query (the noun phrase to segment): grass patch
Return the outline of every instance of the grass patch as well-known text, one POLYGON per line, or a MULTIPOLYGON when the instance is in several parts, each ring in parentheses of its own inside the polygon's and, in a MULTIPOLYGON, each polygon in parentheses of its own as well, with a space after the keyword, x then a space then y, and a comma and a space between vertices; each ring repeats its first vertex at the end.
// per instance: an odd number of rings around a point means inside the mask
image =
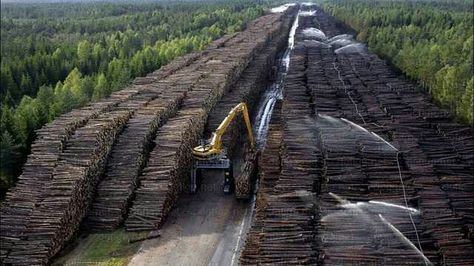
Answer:
POLYGON ((80 236, 68 247, 66 249, 53 263, 53 265, 120 265, 126 265, 138 249, 141 242, 138 242, 130 244, 128 240, 144 237, 149 233, 147 232, 127 232, 122 228, 109 233, 97 233, 80 236))

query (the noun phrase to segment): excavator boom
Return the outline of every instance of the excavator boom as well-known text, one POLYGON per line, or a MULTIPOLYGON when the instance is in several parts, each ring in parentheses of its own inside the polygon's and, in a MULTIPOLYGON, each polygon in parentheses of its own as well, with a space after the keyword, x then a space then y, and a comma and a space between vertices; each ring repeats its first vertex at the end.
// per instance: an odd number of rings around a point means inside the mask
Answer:
POLYGON ((234 119, 239 113, 243 113, 243 118, 245 123, 250 144, 252 150, 255 149, 255 139, 253 133, 249 115, 247 105, 243 102, 235 106, 224 119, 215 131, 212 136, 211 140, 209 144, 201 145, 194 148, 192 152, 195 158, 201 160, 206 160, 214 158, 219 155, 223 152, 222 147, 222 137, 225 133, 228 127, 234 119))
POLYGON ((201 145, 193 148, 192 152, 194 159, 190 183, 191 192, 196 192, 198 185, 199 170, 206 169, 224 169, 224 176, 223 189, 225 193, 230 193, 236 186, 236 197, 241 198, 247 198, 250 194, 251 178, 249 178, 250 174, 255 172, 255 167, 257 159, 256 146, 249 115, 247 105, 243 102, 235 106, 223 120, 213 134, 208 144, 201 145), (232 163, 231 159, 227 157, 225 150, 222 146, 222 138, 229 126, 239 113, 241 113, 247 130, 248 138, 250 145, 250 149, 247 154, 246 160, 243 166, 247 170, 243 173, 247 178, 240 178, 237 180, 245 180, 240 182, 235 186, 232 163))

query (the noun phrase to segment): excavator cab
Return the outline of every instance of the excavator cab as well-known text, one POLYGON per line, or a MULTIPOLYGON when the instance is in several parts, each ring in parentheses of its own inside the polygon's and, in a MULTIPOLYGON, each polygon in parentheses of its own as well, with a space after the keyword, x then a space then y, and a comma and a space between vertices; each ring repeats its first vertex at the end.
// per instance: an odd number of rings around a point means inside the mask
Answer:
POLYGON ((226 149, 222 145, 222 137, 228 127, 233 120, 239 113, 243 113, 243 117, 247 128, 248 138, 250 142, 251 149, 255 150, 255 140, 253 134, 247 107, 245 103, 242 102, 233 108, 212 135, 211 140, 201 140, 201 145, 194 147, 192 151, 193 159, 193 165, 191 175, 191 192, 194 193, 197 189, 197 178, 201 169, 224 169, 223 189, 225 193, 231 193, 234 186, 234 181, 232 164, 231 160, 227 157, 226 149))
POLYGON ((201 141, 204 143, 194 148, 193 149, 193 158, 197 160, 212 160, 224 157, 225 155, 225 150, 218 150, 214 149, 210 138, 210 140, 205 141, 201 141))

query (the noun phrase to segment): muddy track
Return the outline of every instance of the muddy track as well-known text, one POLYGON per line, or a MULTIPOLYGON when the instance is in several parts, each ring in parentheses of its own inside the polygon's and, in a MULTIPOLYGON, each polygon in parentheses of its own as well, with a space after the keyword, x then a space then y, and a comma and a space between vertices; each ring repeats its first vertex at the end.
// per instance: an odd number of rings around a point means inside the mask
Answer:
POLYGON ((355 49, 341 48, 341 42, 331 42, 331 37, 349 32, 333 18, 318 10, 315 15, 300 16, 295 49, 291 55, 290 68, 284 87, 284 99, 273 115, 260 168, 260 187, 257 197, 256 213, 241 258, 242 265, 267 264, 330 264, 410 265, 417 264, 469 265, 473 263, 473 198, 469 195, 473 190, 473 130, 454 122, 450 116, 431 103, 425 93, 390 69, 383 60, 354 44, 355 49), (324 32, 326 36, 321 37, 315 29, 312 35, 306 34, 308 28, 316 28, 324 32))

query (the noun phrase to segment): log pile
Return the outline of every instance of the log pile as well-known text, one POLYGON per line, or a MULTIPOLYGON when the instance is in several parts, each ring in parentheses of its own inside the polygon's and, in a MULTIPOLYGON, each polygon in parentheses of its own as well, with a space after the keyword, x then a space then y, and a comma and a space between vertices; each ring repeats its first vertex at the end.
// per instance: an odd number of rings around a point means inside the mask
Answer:
POLYGON ((137 82, 122 90, 112 93, 111 96, 100 101, 62 115, 36 132, 37 138, 31 147, 31 152, 16 185, 8 192, 0 210, 1 223, 0 230, 0 261, 6 259, 7 255, 20 239, 33 211, 39 203, 46 196, 43 192, 43 186, 51 180, 53 171, 58 163, 58 158, 65 146, 66 141, 72 136, 77 129, 86 125, 88 121, 106 112, 115 110, 119 104, 126 102, 143 90, 148 90, 150 86, 141 86, 146 83, 142 79, 155 80, 158 78, 164 78, 177 71, 201 56, 201 53, 187 55, 182 59, 175 61, 143 78, 137 78, 137 82))
MULTIPOLYGON (((311 114, 310 95, 305 85, 306 75, 305 76, 306 51, 300 47, 296 47, 291 58, 290 68, 286 78, 283 108, 283 129, 282 140, 284 149, 281 153, 281 171, 273 182, 273 187, 266 187, 264 195, 259 192, 257 199, 257 212, 254 223, 250 231, 241 259, 241 264, 280 264, 291 265, 316 264, 317 256, 314 240, 314 218, 313 214, 314 202, 308 200, 317 184, 319 178, 318 157, 318 149, 315 144, 315 135, 306 127, 307 117, 311 114)), ((271 146, 275 145, 270 138, 271 146)), ((264 169, 269 165, 263 165, 264 169)), ((268 176, 264 172, 264 178, 268 176)))
MULTIPOLYGON (((317 228, 320 240, 320 249, 324 255, 324 263, 337 264, 359 263, 364 264, 392 264, 396 262, 401 265, 423 264, 423 259, 413 249, 407 248, 406 244, 394 234, 389 225, 383 222, 380 215, 418 247, 417 236, 407 211, 402 208, 405 204, 404 197, 405 192, 409 202, 416 200, 416 194, 413 187, 407 185, 413 182, 412 176, 405 169, 401 169, 403 181, 406 186, 404 192, 400 184, 399 170, 398 166, 399 156, 398 151, 388 146, 381 140, 351 124, 341 121, 337 122, 326 118, 320 118, 316 121, 324 152, 324 171, 322 175, 328 181, 321 187, 320 210, 320 222, 317 228), (379 242, 383 243, 383 252, 373 248, 379 242), (394 204, 399 207, 382 207, 388 204, 394 204)), ((437 256, 432 239, 421 234, 427 230, 423 225, 418 211, 413 211, 411 215, 417 231, 420 235, 420 241, 424 254, 433 262, 437 261, 437 256)))
POLYGON ((378 104, 394 122, 394 127, 391 134, 396 145, 401 151, 407 168, 415 178, 414 182, 419 190, 420 201, 419 206, 423 214, 423 222, 426 228, 431 231, 436 244, 443 253, 443 263, 451 264, 464 263, 472 260, 473 250, 470 246, 469 235, 465 233, 472 227, 472 212, 474 201, 470 195, 474 189, 472 175, 473 169, 472 156, 466 156, 466 150, 472 149, 472 130, 456 124, 455 131, 450 135, 458 137, 449 139, 438 129, 445 124, 454 124, 447 114, 428 101, 426 96, 406 81, 393 77, 388 68, 382 61, 371 58, 362 58, 364 62, 371 62, 369 70, 354 66, 355 71, 362 77, 374 73, 377 68, 379 81, 364 82, 369 90, 374 94, 378 104), (458 150, 454 148, 464 144, 465 148, 458 150))
MULTIPOLYGON (((281 212, 286 213, 289 204, 297 213, 304 209, 296 199, 288 200, 294 193, 294 189, 303 186, 303 191, 316 193, 316 199, 308 199, 308 204, 315 204, 312 214, 315 218, 311 232, 316 233, 317 240, 305 242, 307 252, 299 263, 311 261, 316 252, 320 264, 395 265, 434 264, 467 265, 474 263, 472 243, 473 177, 473 144, 472 129, 456 124, 451 117, 434 105, 424 93, 409 82, 398 76, 378 57, 369 53, 334 53, 333 48, 300 40, 292 54, 290 69, 285 85, 285 105, 288 109, 283 108, 284 122, 283 141, 270 139, 267 143, 274 154, 277 146, 285 147, 273 162, 266 164, 264 158, 260 170, 261 182, 257 197, 257 211, 241 257, 241 264, 296 263, 296 255, 286 259, 284 250, 293 250, 297 237, 288 235, 289 229, 277 222, 281 212), (307 148, 296 145, 297 141, 291 141, 291 128, 296 132, 299 126, 309 132, 315 132, 315 137, 307 132, 308 140, 304 142, 319 148, 304 154, 314 154, 312 160, 296 160, 298 153, 307 148), (314 188, 310 190, 305 178, 284 182, 285 169, 288 162, 299 171, 297 177, 314 176, 314 188), (293 114, 305 108, 309 110, 302 113, 306 116, 311 109, 315 116, 292 125, 293 114), (271 234, 278 230, 284 231, 283 241, 271 234), (308 91, 311 95, 310 100, 303 100, 308 91), (278 157, 282 162, 282 166, 278 164, 278 157), (307 167, 313 163, 316 167, 307 167)), ((300 17, 300 25, 307 27, 319 26, 329 37, 344 33, 333 19, 319 10, 317 19, 300 17)), ((285 218, 291 224, 293 213, 285 218)), ((302 34, 297 33, 298 38, 303 38, 302 34)))
POLYGON ((168 64, 153 72, 144 77, 139 77, 134 80, 131 84, 144 85, 153 84, 162 80, 174 74, 178 71, 184 68, 189 66, 202 57, 203 57, 203 53, 195 52, 183 56, 176 59, 168 64))
POLYGON ((166 215, 172 207, 177 198, 178 194, 183 190, 184 184, 184 177, 189 175, 189 168, 191 157, 189 151, 197 141, 200 132, 199 124, 204 125, 205 113, 202 109, 192 109, 192 114, 187 114, 180 111, 176 117, 170 118, 168 122, 158 130, 157 138, 155 139, 156 145, 150 155, 148 163, 139 179, 140 184, 135 193, 135 198, 127 219, 125 224, 127 230, 131 231, 150 230, 156 229, 163 221, 166 215), (201 115, 194 115, 197 113, 201 115))
POLYGON ((258 164, 258 152, 253 152, 247 151, 245 157, 244 162, 241 167, 239 175, 235 179, 235 197, 239 199, 249 199, 251 195, 252 191, 252 185, 254 182, 257 174, 258 164))
POLYGON ((147 159, 150 147, 159 125, 166 123, 167 119, 175 113, 179 107, 180 103, 184 97, 184 93, 177 90, 172 93, 168 93, 167 99, 163 97, 154 100, 149 103, 143 108, 137 111, 135 115, 130 119, 125 129, 120 135, 112 149, 104 177, 97 187, 93 203, 85 220, 85 224, 89 229, 98 230, 109 230, 114 229, 122 222, 127 210, 128 204, 135 187, 136 180, 147 159))
MULTIPOLYGON (((254 110, 254 106, 258 99, 260 94, 264 91, 268 80, 272 71, 271 67, 274 65, 277 52, 282 50, 287 41, 290 24, 293 19, 293 16, 288 16, 283 22, 282 27, 268 43, 263 51, 262 50, 243 72, 239 79, 229 90, 212 110, 209 115, 206 127, 205 136, 210 137, 212 132, 216 129, 231 109, 241 102, 245 102, 250 110, 251 117, 253 117, 254 110)), ((252 185, 256 175, 257 169, 257 154, 245 153, 245 160, 240 170, 240 175, 236 178, 235 185, 236 183, 235 197, 242 199, 246 199, 250 197, 252 189, 252 185)), ((242 120, 240 115, 228 128, 223 138, 223 146, 226 148, 228 156, 231 158, 235 156, 235 147, 237 143, 249 141, 247 137, 242 138, 242 136, 246 136, 247 132, 242 120)))
MULTIPOLYGON (((415 223, 421 234, 428 235, 423 232, 433 232, 429 237, 421 237, 422 246, 426 256, 433 262, 440 261, 436 255, 437 247, 443 246, 443 242, 438 240, 450 238, 445 233, 452 233, 449 245, 458 247, 453 250, 447 247, 441 249, 443 254, 445 262, 455 263, 466 262, 468 257, 472 255, 472 249, 468 248, 468 240, 461 234, 463 227, 459 220, 449 208, 446 199, 449 195, 442 193, 432 166, 437 160, 428 158, 431 151, 419 149, 424 142, 419 137, 426 138, 433 134, 432 125, 428 124, 425 117, 420 116, 422 109, 431 110, 429 114, 439 118, 436 120, 446 120, 446 115, 429 102, 426 97, 409 83, 399 78, 386 66, 384 62, 373 55, 361 54, 339 54, 336 59, 337 69, 342 77, 346 90, 352 90, 351 95, 360 113, 346 112, 342 115, 383 136, 387 139, 392 138, 396 147, 400 149, 400 161, 405 182, 420 192, 410 193, 407 187, 407 197, 414 204, 418 203, 417 199, 421 198, 419 205, 422 214, 415 223), (446 220, 441 229, 438 223, 442 220, 446 220)), ((392 170, 392 175, 387 168, 381 168, 371 175, 378 179, 369 179, 368 199, 383 199, 403 205, 399 184, 395 179, 396 172, 392 170), (392 183, 386 176, 393 176, 392 183), (377 176, 377 171, 381 171, 377 176)), ((437 145, 439 153, 450 153, 455 157, 449 145, 437 145)), ((396 228, 408 230, 404 234, 410 237, 410 227, 396 224, 396 228)), ((459 160, 456 165, 465 169, 469 169, 468 163, 463 165, 459 160)), ((324 98, 324 91, 320 92, 314 98, 324 98)), ((376 158, 383 158, 387 156, 374 154, 372 161, 376 158)), ((463 170, 458 169, 457 174, 467 175, 463 170)), ((416 244, 416 238, 411 234, 410 240, 416 244)), ((331 69, 329 62, 322 69, 331 69)), ((337 97, 337 101, 340 106, 343 101, 337 97)), ((467 203, 469 198, 460 196, 467 203)), ((438 143, 442 142, 440 138, 435 138, 438 143)), ((450 169, 443 164, 442 169, 450 169)), ((402 263, 401 255, 397 259, 402 263)), ((371 176, 369 171, 365 176, 371 176)))
MULTIPOLYGON (((167 78, 148 85, 161 92, 159 96, 145 107, 137 111, 131 119, 113 147, 107 166, 106 173, 103 180, 98 186, 92 207, 88 212, 88 216, 85 222, 85 227, 95 230, 109 230, 114 229, 121 224, 127 212, 127 209, 136 186, 137 178, 144 166, 148 158, 152 142, 155 137, 158 126, 165 124, 168 118, 175 114, 187 92, 191 90, 195 82, 201 78, 203 74, 197 71, 189 74, 181 73, 189 71, 188 66, 181 69, 176 69, 167 78), (167 90, 171 85, 174 89, 171 91, 167 90)), ((192 66, 193 70, 200 66, 192 66)))
POLYGON ((4 260, 9 252, 21 238, 32 212, 41 200, 45 198, 43 187, 51 180, 54 169, 57 165, 59 156, 62 152, 68 139, 72 136, 77 129, 84 126, 88 121, 107 111, 114 109, 116 105, 122 102, 127 101, 130 97, 138 92, 138 88, 135 86, 112 94, 111 96, 103 101, 78 109, 63 115, 58 118, 37 131, 37 139, 32 145, 30 154, 16 185, 8 193, 0 211, 1 222, 0 231, 0 259, 4 260))
POLYGON ((283 148, 282 144, 283 136, 283 120, 281 113, 282 101, 278 100, 275 104, 271 119, 269 123, 267 138, 267 142, 260 158, 259 169, 259 176, 260 192, 264 193, 265 192, 269 193, 274 187, 278 177, 282 169, 282 160, 280 155, 283 148))
POLYGON ((118 110, 101 115, 89 121, 88 125, 77 130, 73 136, 66 142, 64 151, 60 154, 58 163, 53 172, 51 181, 43 185, 44 197, 32 212, 30 218, 23 231, 20 239, 10 252, 4 262, 19 265, 33 265, 46 264, 48 258, 55 254, 62 246, 75 232, 85 212, 94 187, 99 177, 111 146, 117 133, 126 122, 131 113, 127 110, 118 110))
POLYGON ((257 264, 261 255, 261 251, 260 247, 263 236, 263 229, 266 212, 265 211, 267 206, 266 199, 273 190, 276 182, 281 172, 281 156, 283 129, 283 122, 281 116, 281 101, 277 101, 275 105, 269 125, 266 145, 260 157, 261 158, 259 166, 259 185, 255 208, 255 216, 246 238, 245 244, 240 257, 240 261, 242 265, 257 264))
MULTIPOLYGON (((200 124, 204 125, 206 115, 230 85, 235 82, 242 71, 262 47, 267 43, 267 39, 281 28, 281 18, 287 14, 273 14, 258 19, 246 32, 228 36, 223 40, 218 41, 207 50, 186 56, 143 78, 139 78, 127 88, 99 102, 62 116, 39 131, 38 136, 19 183, 9 194, 1 210, 2 216, 0 257, 4 263, 45 264, 64 244, 75 232, 93 198, 95 186, 99 182, 115 138, 130 117, 130 123, 144 129, 144 133, 136 136, 127 130, 123 133, 137 137, 127 143, 136 142, 142 147, 135 147, 131 153, 146 147, 154 137, 152 133, 160 124, 157 118, 160 106, 171 106, 158 101, 173 102, 176 97, 172 91, 186 92, 192 89, 189 93, 188 109, 181 110, 175 118, 180 121, 189 115, 191 120, 187 123, 198 129, 200 124), (147 105, 157 108, 157 112, 150 116, 152 110, 147 110, 147 105), (162 86, 156 85, 158 80, 163 81, 162 86), (84 156, 89 152, 89 157, 84 156)), ((125 198, 129 197, 129 193, 133 186, 133 174, 116 192, 125 187, 125 198)), ((139 169, 140 158, 136 159, 135 169, 139 169)), ((125 144, 125 141, 117 141, 117 145, 125 144)), ((186 145, 175 146, 184 149, 186 145)), ((174 128, 170 130, 182 130, 174 128)))
POLYGON ((208 114, 217 104, 223 95, 232 90, 228 99, 239 102, 252 94, 258 95, 258 91, 252 91, 252 85, 258 82, 264 73, 266 65, 258 65, 263 61, 261 60, 250 66, 249 63, 256 58, 262 58, 256 55, 269 46, 271 36, 281 35, 282 29, 282 16, 270 15, 257 20, 253 24, 249 25, 246 31, 227 38, 225 43, 216 45, 212 53, 212 57, 202 63, 199 68, 194 70, 203 73, 202 77, 193 84, 192 90, 187 93, 181 108, 175 117, 170 118, 168 122, 159 129, 155 141, 156 145, 150 154, 150 158, 142 174, 138 179, 139 183, 128 217, 125 223, 126 229, 131 231, 152 230, 158 228, 176 202, 179 194, 187 184, 191 165, 191 148, 195 146, 202 135, 208 114), (259 72, 248 71, 250 68, 259 72))

